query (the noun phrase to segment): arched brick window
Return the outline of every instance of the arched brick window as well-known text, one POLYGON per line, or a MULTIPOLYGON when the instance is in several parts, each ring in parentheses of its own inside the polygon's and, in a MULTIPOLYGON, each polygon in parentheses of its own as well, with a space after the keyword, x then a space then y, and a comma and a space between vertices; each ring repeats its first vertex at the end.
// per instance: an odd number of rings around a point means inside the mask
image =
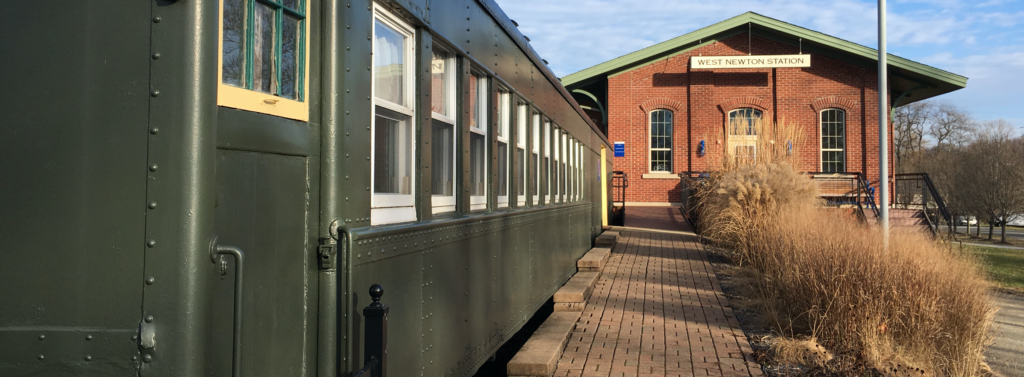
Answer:
POLYGON ((826 172, 845 172, 846 168, 845 164, 846 160, 845 151, 845 122, 846 118, 844 109, 830 108, 820 111, 821 143, 821 171, 826 172))
POLYGON ((728 140, 730 151, 735 158, 737 163, 743 163, 752 162, 756 160, 757 131, 763 115, 762 111, 751 107, 733 109, 728 114, 728 123, 726 127, 729 135, 728 140))
POLYGON ((649 116, 650 144, 650 172, 672 172, 672 160, 673 112, 669 110, 661 109, 650 111, 649 116))

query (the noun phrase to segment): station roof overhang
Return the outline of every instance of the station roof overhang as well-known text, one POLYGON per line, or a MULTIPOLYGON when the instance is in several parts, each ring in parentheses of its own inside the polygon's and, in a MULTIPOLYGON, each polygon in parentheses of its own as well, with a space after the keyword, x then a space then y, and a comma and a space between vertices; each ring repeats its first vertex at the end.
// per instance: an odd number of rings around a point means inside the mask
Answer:
MULTIPOLYGON (((619 57, 562 77, 561 82, 568 90, 590 97, 604 98, 607 94, 607 78, 673 55, 679 54, 749 31, 753 35, 797 47, 803 52, 824 56, 876 71, 878 64, 878 50, 751 12, 748 12, 724 21, 619 57)), ((897 107, 930 98, 967 87, 967 77, 893 55, 888 53, 887 58, 891 99, 897 107)))

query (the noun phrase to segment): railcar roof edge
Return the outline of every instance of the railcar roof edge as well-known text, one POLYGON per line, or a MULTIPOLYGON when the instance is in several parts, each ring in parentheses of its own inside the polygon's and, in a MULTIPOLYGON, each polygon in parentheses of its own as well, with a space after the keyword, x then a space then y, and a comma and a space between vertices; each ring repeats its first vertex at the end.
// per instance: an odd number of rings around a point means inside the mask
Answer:
MULTIPOLYGON (((846 54, 877 61, 878 50, 869 47, 768 17, 752 12, 747 12, 740 15, 645 48, 633 52, 562 77, 562 84, 566 87, 582 83, 599 76, 612 74, 650 60, 654 60, 702 39, 708 39, 748 23, 803 39, 806 42, 812 42, 846 54)), ((919 75, 937 84, 958 89, 965 88, 968 78, 954 73, 896 56, 888 53, 889 66, 919 75)))
POLYGON ((574 108, 574 109, 609 148, 612 145, 604 134, 583 110, 575 99, 569 92, 561 81, 542 60, 539 55, 526 40, 523 35, 516 26, 512 24, 511 20, 494 0, 477 0, 496 22, 498 22, 502 27, 512 38, 551 83, 574 108))

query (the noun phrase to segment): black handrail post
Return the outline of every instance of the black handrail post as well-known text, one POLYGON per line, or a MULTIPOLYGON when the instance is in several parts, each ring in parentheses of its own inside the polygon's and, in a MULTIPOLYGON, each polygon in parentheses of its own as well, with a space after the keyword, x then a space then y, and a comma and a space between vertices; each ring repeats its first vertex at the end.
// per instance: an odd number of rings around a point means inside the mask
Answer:
POLYGON ((381 303, 380 300, 384 293, 383 287, 378 284, 374 284, 369 288, 369 293, 373 300, 371 304, 364 308, 363 312, 365 324, 364 344, 365 354, 365 363, 371 363, 375 358, 376 364, 372 369, 371 377, 386 377, 387 373, 386 369, 387 361, 387 315, 389 312, 389 307, 381 303))

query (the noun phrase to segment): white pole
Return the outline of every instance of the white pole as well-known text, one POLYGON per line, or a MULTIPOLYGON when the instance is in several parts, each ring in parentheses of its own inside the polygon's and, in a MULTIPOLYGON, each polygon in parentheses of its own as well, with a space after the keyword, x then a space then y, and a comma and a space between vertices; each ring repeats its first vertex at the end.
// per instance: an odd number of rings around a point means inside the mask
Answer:
POLYGON ((886 0, 878 0, 878 52, 879 108, 878 112, 879 122, 879 159, 880 188, 879 192, 880 216, 879 223, 882 229, 884 246, 888 247, 889 231, 889 193, 888 170, 888 138, 887 133, 888 129, 887 82, 886 22, 886 0))

